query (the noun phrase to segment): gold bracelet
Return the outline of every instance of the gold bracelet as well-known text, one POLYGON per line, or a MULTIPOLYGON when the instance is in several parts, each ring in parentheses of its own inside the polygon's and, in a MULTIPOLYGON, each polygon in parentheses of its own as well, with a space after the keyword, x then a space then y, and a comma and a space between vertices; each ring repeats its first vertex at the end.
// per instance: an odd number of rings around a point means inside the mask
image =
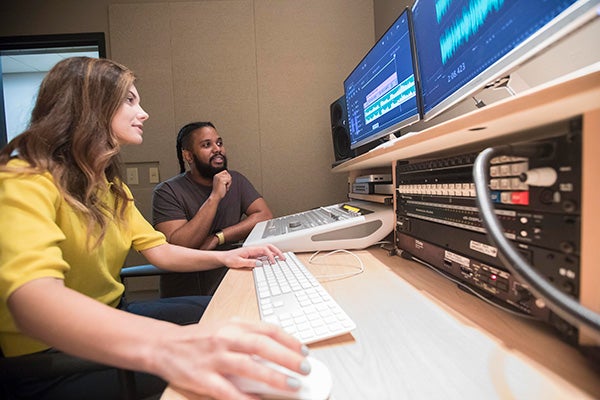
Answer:
POLYGON ((222 245, 225 244, 225 237, 223 231, 220 231, 215 234, 215 235, 218 239, 218 245, 222 245))

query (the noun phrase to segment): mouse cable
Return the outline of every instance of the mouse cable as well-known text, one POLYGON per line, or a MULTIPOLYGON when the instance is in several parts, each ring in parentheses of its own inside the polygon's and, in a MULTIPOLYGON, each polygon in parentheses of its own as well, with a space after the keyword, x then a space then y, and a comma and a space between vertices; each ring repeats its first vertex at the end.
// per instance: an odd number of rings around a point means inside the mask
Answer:
POLYGON ((343 249, 338 249, 322 255, 319 255, 320 251, 314 253, 309 257, 308 263, 315 265, 326 265, 323 263, 319 263, 315 261, 319 258, 325 258, 331 255, 338 253, 345 253, 350 255, 354 257, 358 261, 359 265, 352 265, 338 264, 338 266, 345 266, 350 267, 356 269, 356 271, 346 273, 326 275, 321 275, 315 276, 319 281, 324 280, 336 280, 343 279, 357 275, 358 275, 364 272, 364 265, 361 259, 355 254, 347 250, 343 249))
POLYGON ((495 213, 488 184, 490 178, 489 173, 492 158, 499 155, 508 155, 526 157, 538 157, 548 149, 538 145, 515 147, 507 145, 488 148, 480 152, 475 161, 473 168, 473 176, 476 192, 476 200, 480 215, 488 237, 493 245, 497 247, 499 257, 505 267, 522 282, 527 284, 530 291, 537 297, 544 300, 550 309, 566 321, 577 327, 584 325, 592 329, 590 333, 594 335, 596 340, 600 340, 600 315, 581 304, 573 298, 560 291, 547 281, 529 264, 515 247, 504 235, 504 231, 495 213))

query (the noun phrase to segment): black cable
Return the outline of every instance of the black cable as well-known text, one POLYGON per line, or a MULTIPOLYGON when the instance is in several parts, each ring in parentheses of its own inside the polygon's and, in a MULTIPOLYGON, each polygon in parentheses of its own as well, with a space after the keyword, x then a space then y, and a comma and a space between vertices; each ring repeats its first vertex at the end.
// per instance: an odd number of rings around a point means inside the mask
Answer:
POLYGON ((473 176, 476 192, 476 199, 480 214, 489 239, 498 249, 500 259, 509 271, 522 282, 526 283, 530 291, 537 297, 543 299, 551 310, 568 322, 575 326, 584 325, 592 329, 591 333, 600 341, 600 315, 593 311, 583 306, 577 301, 559 290, 547 281, 528 263, 514 246, 504 235, 504 231, 494 211, 490 190, 487 183, 489 179, 489 170, 492 157, 499 155, 512 155, 529 157, 543 155, 548 149, 538 145, 514 148, 510 145, 484 149, 476 158, 473 169, 473 176))

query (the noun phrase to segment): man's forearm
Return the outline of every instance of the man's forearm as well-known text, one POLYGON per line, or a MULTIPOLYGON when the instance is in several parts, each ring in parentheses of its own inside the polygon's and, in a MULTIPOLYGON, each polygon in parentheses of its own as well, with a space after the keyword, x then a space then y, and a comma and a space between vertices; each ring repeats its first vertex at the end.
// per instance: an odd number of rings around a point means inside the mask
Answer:
POLYGON ((269 210, 269 212, 256 212, 249 215, 244 219, 237 224, 227 227, 222 230, 225 236, 225 243, 234 243, 245 239, 250 233, 256 224, 262 221, 266 220, 271 219, 272 215, 269 210))
POLYGON ((191 220, 188 221, 168 235, 167 238, 170 243, 192 248, 201 248, 203 244, 211 234, 210 230, 217 211, 218 202, 209 197, 203 204, 191 220))

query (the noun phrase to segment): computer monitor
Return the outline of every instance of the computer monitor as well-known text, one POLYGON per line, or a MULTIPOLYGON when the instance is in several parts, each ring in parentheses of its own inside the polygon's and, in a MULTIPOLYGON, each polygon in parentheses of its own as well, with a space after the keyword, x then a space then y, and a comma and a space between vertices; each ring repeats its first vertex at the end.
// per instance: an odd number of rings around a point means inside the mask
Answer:
POLYGON ((418 97, 419 90, 415 73, 416 69, 414 58, 410 18, 410 9, 406 8, 376 43, 357 66, 344 81, 344 87, 350 138, 350 146, 353 150, 374 142, 383 137, 419 120, 420 116, 418 97))
POLYGON ((489 84, 504 77, 529 58, 592 18, 596 14, 600 0, 548 0, 542 1, 518 0, 417 0, 412 7, 415 46, 422 90, 423 118, 429 120, 489 84))

